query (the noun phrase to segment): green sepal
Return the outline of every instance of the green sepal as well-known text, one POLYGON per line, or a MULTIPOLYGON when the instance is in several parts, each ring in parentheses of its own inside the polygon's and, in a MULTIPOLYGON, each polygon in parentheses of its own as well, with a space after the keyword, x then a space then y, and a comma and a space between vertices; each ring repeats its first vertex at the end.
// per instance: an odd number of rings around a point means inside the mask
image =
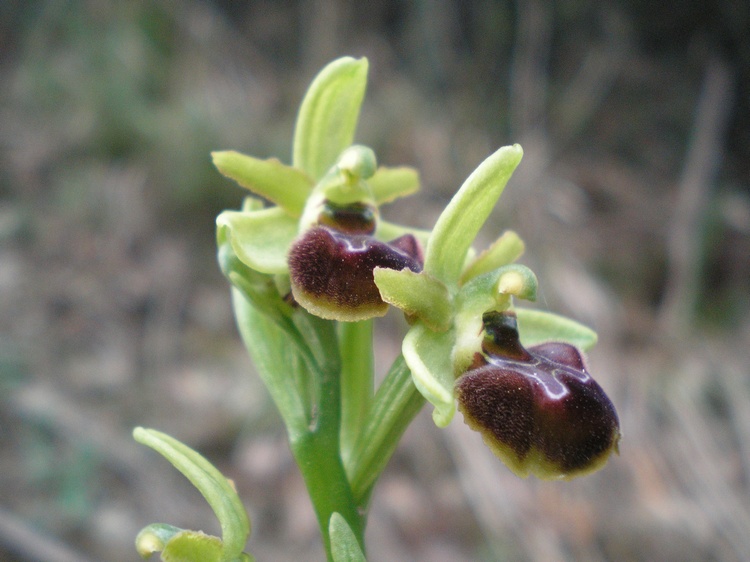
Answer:
POLYGON ((434 407, 432 416, 436 425, 443 428, 449 424, 455 413, 454 384, 455 378, 452 363, 451 353, 455 337, 454 329, 443 332, 435 332, 429 329, 425 324, 418 322, 408 332, 403 341, 402 350, 405 360, 411 371, 413 381, 418 390, 434 407))
POLYGON ((290 215, 297 218, 301 215, 305 202, 313 187, 313 181, 302 170, 285 165, 275 158, 264 160, 245 155, 235 151, 217 151, 211 153, 214 165, 225 176, 235 181, 241 186, 266 199, 280 206, 290 215))
MULTIPOLYGON (((236 289, 237 288, 252 305, 272 320, 279 326, 294 337, 298 337, 295 330, 291 317, 293 310, 292 306, 282 298, 278 288, 279 282, 279 276, 275 277, 261 273, 249 267, 239 259, 232 244, 231 229, 225 226, 217 228, 217 256, 219 265, 222 272, 236 289)), ((288 279, 282 276, 281 280, 288 279)))
POLYGON ((451 297, 446 287, 439 281, 423 273, 416 273, 408 269, 398 270, 376 267, 373 272, 375 282, 384 301, 402 310, 408 317, 421 319, 429 328, 435 331, 444 331, 450 328, 452 317, 451 297))
POLYGON ((329 533, 331 545, 331 553, 333 562, 366 562, 364 554, 353 532, 343 516, 335 511, 330 518, 329 527, 329 533))
POLYGON ((311 84, 300 107, 295 129, 293 147, 293 163, 294 167, 305 171, 314 181, 318 181, 334 163, 343 150, 352 144, 367 81, 368 61, 364 58, 358 60, 350 57, 342 57, 330 63, 320 71, 311 84))
MULTIPOLYGON (((220 523, 222 534, 222 540, 215 538, 221 546, 220 556, 214 559, 220 562, 235 562, 241 555, 250 532, 250 521, 239 497, 232 484, 210 463, 198 453, 170 436, 155 430, 138 427, 133 430, 133 436, 136 441, 157 451, 185 476, 198 490, 210 505, 220 523)), ((187 561, 211 560, 211 558, 194 558, 183 558, 187 561)), ((174 540, 174 536, 167 544, 166 551, 174 540)), ((171 558, 176 562, 184 559, 178 558, 171 558)))
POLYGON ((298 221, 279 207, 272 207, 251 212, 239 211, 223 211, 216 219, 218 236, 221 242, 228 241, 239 259, 253 270, 268 274, 288 274, 287 255, 290 247, 297 234, 298 221))
POLYGON ((372 177, 368 180, 376 201, 377 205, 382 205, 390 202, 398 198, 412 194, 418 191, 420 186, 419 174, 416 169, 408 167, 380 167, 372 177))
POLYGON ((596 343, 598 339, 596 332, 582 324, 568 318, 544 311, 522 308, 515 308, 521 342, 526 347, 551 341, 562 341, 573 345, 584 351, 591 349, 596 343))
POLYGON ((464 266, 464 257, 493 208, 522 157, 523 152, 520 145, 502 147, 480 164, 477 168, 465 181, 438 219, 426 249, 424 270, 450 288, 457 285, 464 266))
POLYGON ((478 276, 498 268, 512 263, 518 259, 523 254, 525 247, 524 243, 515 231, 505 231, 498 239, 471 262, 461 275, 460 284, 465 284, 470 280, 478 276))

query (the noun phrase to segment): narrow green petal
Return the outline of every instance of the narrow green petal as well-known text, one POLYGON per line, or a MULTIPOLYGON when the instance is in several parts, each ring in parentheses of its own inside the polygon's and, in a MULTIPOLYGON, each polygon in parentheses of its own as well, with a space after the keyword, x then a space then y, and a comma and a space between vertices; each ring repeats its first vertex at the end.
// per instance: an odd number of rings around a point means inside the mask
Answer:
POLYGON ((315 181, 319 180, 335 162, 342 151, 352 143, 366 86, 368 67, 367 59, 356 59, 349 57, 343 57, 332 62, 322 69, 310 86, 301 105, 296 124, 293 148, 293 167, 303 170, 315 181))
POLYGON ((405 359, 411 371, 414 384, 422 395, 434 406, 433 419, 437 426, 444 427, 448 425, 455 414, 454 383, 455 379, 451 359, 451 354, 454 337, 453 329, 445 332, 433 332, 425 324, 418 322, 409 331, 403 341, 402 350, 405 359))
POLYGON ((212 153, 213 163, 223 175, 232 179, 240 185, 280 206, 292 216, 297 217, 301 215, 306 199, 312 190, 313 182, 303 171, 283 164, 277 159, 262 160, 233 151, 218 151, 212 153))
POLYGON ((442 283, 423 273, 416 273, 407 269, 397 270, 382 268, 375 268, 374 273, 375 282, 384 301, 402 310, 407 316, 419 318, 431 329, 437 331, 445 331, 450 327, 452 316, 451 299, 447 289, 442 283))
POLYGON ((591 349, 596 343, 598 338, 596 332, 585 326, 573 320, 549 312, 522 308, 518 308, 514 310, 517 315, 520 338, 524 346, 528 346, 551 341, 560 341, 569 343, 585 351, 591 349))
POLYGON ((398 198, 413 194, 419 190, 420 184, 418 171, 409 167, 379 167, 374 176, 368 180, 378 205, 388 203, 398 198))
POLYGON ((464 265, 464 258, 476 236, 489 215, 522 157, 523 151, 518 144, 501 148, 489 157, 469 176, 438 219, 426 250, 424 270, 450 287, 457 285, 464 265))
POLYGON ((335 511, 331 517, 329 525, 329 532, 331 544, 331 551, 333 562, 367 562, 355 535, 342 515, 335 511))
POLYGON ((515 231, 506 231, 488 248, 485 250, 473 261, 469 265, 462 274, 460 283, 463 284, 472 279, 478 276, 498 268, 512 263, 522 255, 525 249, 524 243, 515 231))
POLYGON ((243 505, 231 483, 210 463, 198 453, 170 436, 152 429, 134 428, 133 436, 136 441, 153 449, 162 455, 194 485, 210 505, 219 521, 222 531, 223 553, 221 560, 226 561, 234 560, 242 553, 250 531, 250 522, 243 505))
POLYGON ((297 235, 298 221, 279 207, 273 207, 253 212, 231 211, 224 211, 217 218, 217 229, 225 228, 230 238, 233 249, 240 260, 254 270, 269 274, 288 274, 287 257, 290 246, 297 235))

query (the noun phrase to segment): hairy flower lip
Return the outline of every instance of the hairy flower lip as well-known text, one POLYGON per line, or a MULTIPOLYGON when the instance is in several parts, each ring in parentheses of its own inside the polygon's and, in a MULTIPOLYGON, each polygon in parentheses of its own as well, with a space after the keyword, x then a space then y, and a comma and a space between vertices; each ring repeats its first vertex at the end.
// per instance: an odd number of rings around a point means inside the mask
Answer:
POLYGON ((482 354, 477 354, 471 368, 456 381, 458 404, 468 425, 481 433, 488 446, 519 476, 532 474, 545 479, 569 478, 597 470, 604 464, 612 452, 617 452, 620 435, 617 413, 609 398, 587 371, 581 353, 571 344, 550 342, 525 349, 520 343, 515 325, 515 314, 504 312, 484 315, 486 334, 482 354))
POLYGON ((350 235, 326 226, 316 226, 305 232, 291 247, 288 259, 293 295, 296 301, 309 311, 323 318, 353 321, 384 315, 389 305, 384 302, 374 281, 373 270, 377 267, 400 270, 406 268, 419 273, 422 269, 420 245, 412 235, 407 234, 389 243, 380 241, 370 235, 350 235))

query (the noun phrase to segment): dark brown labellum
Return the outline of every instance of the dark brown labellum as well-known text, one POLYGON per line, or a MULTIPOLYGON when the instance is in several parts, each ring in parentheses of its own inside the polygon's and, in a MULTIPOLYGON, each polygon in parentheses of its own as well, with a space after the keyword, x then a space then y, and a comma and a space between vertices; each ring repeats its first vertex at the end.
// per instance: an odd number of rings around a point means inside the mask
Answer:
POLYGON ((587 372, 581 353, 573 345, 555 342, 524 348, 520 343, 513 313, 492 313, 485 316, 484 365, 475 366, 458 379, 456 385, 459 407, 470 427, 481 432, 486 443, 517 475, 526 476, 531 473, 546 479, 569 478, 599 469, 617 448, 620 435, 618 418, 614 407, 602 389, 587 372))
MULTIPOLYGON (((401 247, 418 249, 418 242, 410 235, 404 235, 412 240, 408 243, 401 237, 392 243, 386 243, 365 235, 348 235, 323 226, 317 226, 305 232, 291 247, 288 260, 293 293, 296 300, 311 313, 324 318, 352 321, 384 315, 388 306, 381 298, 377 287, 374 282, 373 271, 376 266, 399 270, 406 268, 417 273, 422 269, 422 261, 401 247)), ((422 254, 415 250, 418 256, 422 254)))

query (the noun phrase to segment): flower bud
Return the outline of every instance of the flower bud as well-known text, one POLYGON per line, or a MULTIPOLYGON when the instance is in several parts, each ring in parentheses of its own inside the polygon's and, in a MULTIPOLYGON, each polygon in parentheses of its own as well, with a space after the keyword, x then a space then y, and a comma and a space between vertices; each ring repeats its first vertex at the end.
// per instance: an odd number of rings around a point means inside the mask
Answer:
POLYGON ((485 335, 481 353, 477 353, 471 368, 456 381, 456 389, 459 408, 469 426, 481 433, 485 442, 502 461, 516 474, 523 477, 533 474, 542 479, 567 479, 597 470, 604 465, 612 452, 617 452, 620 435, 618 418, 614 406, 601 388, 587 372, 582 355, 574 346, 565 343, 553 342, 525 348, 520 344, 515 315, 510 312, 488 312, 483 317, 485 335))

